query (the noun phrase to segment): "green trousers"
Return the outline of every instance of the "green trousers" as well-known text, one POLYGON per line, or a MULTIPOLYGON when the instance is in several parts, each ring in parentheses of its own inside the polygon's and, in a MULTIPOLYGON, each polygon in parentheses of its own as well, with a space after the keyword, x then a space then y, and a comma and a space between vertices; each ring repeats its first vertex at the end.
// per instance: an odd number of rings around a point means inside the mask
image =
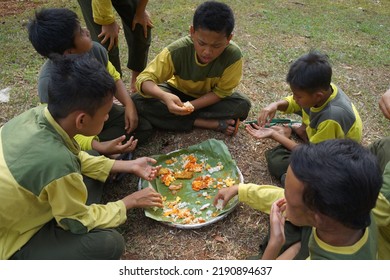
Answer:
POLYGON ((283 174, 285 174, 290 163, 291 151, 287 149, 283 146, 279 145, 274 148, 266 151, 265 156, 270 174, 280 180, 283 174))
POLYGON ((101 133, 98 135, 101 142, 102 141, 108 141, 114 139, 123 135, 126 135, 126 141, 133 135, 138 140, 138 144, 141 145, 149 141, 150 138, 153 133, 153 128, 149 121, 139 115, 138 127, 131 134, 127 134, 124 129, 125 125, 125 108, 119 105, 113 104, 112 108, 109 113, 109 118, 105 123, 101 133))
MULTIPOLYGON (((19 250, 9 259, 16 260, 102 260, 119 259, 124 252, 125 244, 123 237, 120 233, 113 229, 95 229, 85 234, 75 234, 59 227, 54 219, 45 225, 19 250)), ((84 182, 87 186, 88 194, 87 204, 100 203, 103 191, 104 183, 84 176, 84 182)), ((90 154, 97 155, 96 151, 88 151, 90 154)))
MULTIPOLYGON (((190 115, 180 116, 170 113, 166 105, 162 103, 159 99, 151 98, 146 98, 138 93, 133 96, 133 100, 136 106, 139 115, 148 120, 153 127, 160 129, 175 131, 189 131, 193 129, 194 122, 196 118, 225 120, 226 119, 238 119, 243 120, 247 118, 251 105, 250 100, 243 94, 236 92, 229 97, 223 99, 217 103, 207 107, 197 110, 190 115)), ((173 93, 179 97, 182 102, 190 101, 195 99, 168 85, 165 83, 159 85, 160 88, 167 92, 173 93)))
POLYGON ((379 161, 380 167, 382 171, 383 174, 385 167, 390 160, 390 137, 385 137, 383 138, 378 140, 369 145, 369 150, 375 155, 376 155, 379 161))
MULTIPOLYGON (((138 3, 138 0, 111 0, 113 6, 120 17, 128 49, 128 60, 127 67, 132 70, 140 72, 145 68, 147 62, 149 49, 151 42, 151 28, 148 27, 147 37, 145 38, 143 31, 143 27, 139 24, 137 24, 134 31, 132 29, 132 24, 138 3)), ((89 29, 93 41, 101 42, 101 39, 97 37, 101 32, 101 25, 95 23, 93 19, 92 8, 91 4, 92 0, 78 0, 78 2, 88 29, 89 29)), ((118 72, 122 75, 120 58, 119 55, 119 48, 117 45, 108 52, 110 62, 112 63, 118 72)), ((109 43, 109 39, 103 46, 108 50, 109 43)))

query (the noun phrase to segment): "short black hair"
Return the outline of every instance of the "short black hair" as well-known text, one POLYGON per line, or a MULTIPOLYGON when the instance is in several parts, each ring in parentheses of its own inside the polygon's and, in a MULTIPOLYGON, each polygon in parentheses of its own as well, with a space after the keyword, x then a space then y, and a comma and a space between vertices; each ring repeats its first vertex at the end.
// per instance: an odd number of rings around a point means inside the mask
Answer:
POLYGON ((80 27, 80 23, 77 14, 68 9, 62 8, 51 8, 49 9, 43 9, 35 13, 35 17, 31 19, 28 25, 28 31, 29 39, 36 51, 44 57, 48 57, 52 54, 63 54, 66 50, 74 47, 75 31, 80 27))
POLYGON ((296 88, 312 94, 313 93, 324 90, 327 91, 330 87, 332 76, 332 68, 328 59, 328 56, 316 50, 311 50, 310 52, 304 55, 299 58, 291 65, 286 78, 287 83, 293 88, 296 88))
POLYGON ((382 174, 376 157, 367 149, 353 140, 347 139, 334 139, 321 142, 318 144, 303 144, 294 149, 291 156, 290 168, 298 180, 302 182, 304 186, 303 197, 303 202, 309 209, 323 214, 339 222, 345 226, 354 229, 363 229, 370 224, 370 211, 375 207, 377 199, 382 183, 382 174))
POLYGON ((52 58, 53 67, 49 83, 48 92, 48 109, 54 119, 58 120, 66 117, 71 113, 78 110, 84 111, 91 116, 94 116, 98 109, 103 106, 108 99, 113 97, 116 90, 115 81, 107 71, 104 66, 89 54, 71 54, 62 56, 58 55, 52 58))
POLYGON ((227 4, 219 2, 213 1, 206 1, 198 6, 194 14, 193 19, 193 24, 194 30, 202 29, 212 31, 219 33, 224 33, 227 38, 232 34, 234 28, 235 22, 234 15, 232 10, 227 4))

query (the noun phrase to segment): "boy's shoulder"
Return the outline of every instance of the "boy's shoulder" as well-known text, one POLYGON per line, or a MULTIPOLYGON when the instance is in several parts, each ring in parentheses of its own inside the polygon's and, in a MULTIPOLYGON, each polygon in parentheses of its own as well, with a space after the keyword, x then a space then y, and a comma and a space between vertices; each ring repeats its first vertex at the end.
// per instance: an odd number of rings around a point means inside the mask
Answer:
MULTIPOLYGON (((187 48, 192 50, 190 51, 193 52, 194 46, 193 42, 190 36, 188 35, 186 36, 181 38, 173 42, 166 47, 170 52, 174 52, 178 50, 187 49, 187 48)), ((239 57, 243 56, 240 48, 235 42, 231 40, 228 45, 225 49, 223 53, 229 56, 234 55, 238 55, 239 57)))
POLYGON ((10 171, 19 184, 36 193, 44 186, 51 181, 71 173, 79 172, 79 165, 77 155, 72 153, 64 143, 65 141, 50 122, 45 116, 46 105, 41 105, 25 112, 6 123, 3 128, 1 139, 3 146, 3 153, 10 171), (37 170, 40 170, 40 176, 37 176, 37 170), (14 127, 19 127, 19 129, 14 129, 14 127))
POLYGON ((186 36, 179 39, 178 39, 167 46, 165 47, 171 52, 173 52, 177 50, 188 48, 193 48, 193 42, 190 37, 191 36, 186 36))
POLYGON ((88 52, 92 55, 100 62, 106 67, 108 63, 108 55, 107 51, 100 43, 93 41, 93 45, 91 50, 88 52))

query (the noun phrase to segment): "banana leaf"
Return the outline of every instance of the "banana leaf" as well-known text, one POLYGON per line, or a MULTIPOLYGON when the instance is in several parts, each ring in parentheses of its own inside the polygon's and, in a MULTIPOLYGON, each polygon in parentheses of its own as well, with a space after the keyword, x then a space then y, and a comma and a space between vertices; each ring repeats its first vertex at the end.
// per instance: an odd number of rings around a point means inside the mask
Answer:
POLYGON ((167 207, 154 209, 151 208, 145 209, 145 215, 150 218, 174 227, 191 229, 198 228, 211 224, 223 218, 235 209, 238 203, 237 196, 230 200, 228 204, 222 209, 218 209, 213 206, 213 200, 218 191, 218 188, 227 187, 233 182, 237 184, 244 181, 242 175, 226 146, 221 140, 210 139, 198 144, 166 154, 153 156, 157 161, 157 165, 177 171, 183 170, 183 166, 186 156, 193 154, 197 159, 196 163, 202 163, 212 169, 203 168, 202 172, 196 172, 191 179, 177 179, 171 184, 182 184, 182 188, 176 192, 171 190, 163 183, 159 177, 152 181, 140 180, 139 184, 139 188, 144 188, 151 186, 165 198, 165 204, 175 201, 181 203, 182 209, 187 208, 195 217, 204 219, 203 221, 189 224, 182 218, 166 216, 167 211, 167 207), (192 183, 195 178, 208 175, 214 179, 212 184, 208 188, 198 191, 192 190, 192 183), (217 172, 213 168, 222 164, 223 168, 217 172), (200 210, 202 206, 207 208, 200 210))

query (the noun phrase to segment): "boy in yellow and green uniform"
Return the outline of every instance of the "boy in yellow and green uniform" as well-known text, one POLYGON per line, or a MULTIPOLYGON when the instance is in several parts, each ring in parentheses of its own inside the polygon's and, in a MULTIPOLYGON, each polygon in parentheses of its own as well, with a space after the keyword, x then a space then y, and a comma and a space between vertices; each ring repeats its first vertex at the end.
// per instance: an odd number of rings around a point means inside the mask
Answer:
POLYGON ((350 139, 335 139, 324 141, 318 144, 303 144, 293 150, 290 164, 287 173, 285 189, 274 186, 247 184, 241 184, 220 190, 214 199, 214 205, 222 198, 224 206, 233 197, 238 194, 239 200, 247 204, 253 208, 270 214, 270 238, 262 256, 265 259, 293 259, 303 249, 307 251, 306 259, 359 259, 364 260, 377 258, 377 233, 375 221, 370 213, 375 206, 382 182, 380 169, 376 158, 364 147, 350 139), (293 244, 281 251, 289 237, 284 225, 287 220, 291 223, 302 228, 312 227, 312 231, 307 231, 307 237, 303 238, 304 243, 298 240, 293 244))
POLYGON ((232 41, 234 22, 234 16, 232 10, 226 4, 213 1, 207 1, 197 7, 193 19, 193 24, 190 28, 190 36, 179 39, 162 50, 137 78, 137 88, 139 92, 133 99, 140 115, 147 119, 155 128, 179 131, 189 131, 195 127, 216 130, 229 135, 235 134, 239 119, 243 121, 247 116, 251 105, 249 99, 242 94, 234 91, 242 77, 242 53, 238 46, 232 41))
POLYGON ((109 159, 103 156, 92 156, 81 150, 73 138, 77 133, 89 136, 99 134, 112 106, 112 98, 116 91, 115 82, 100 63, 87 55, 67 55, 52 58, 52 71, 49 86, 49 100, 47 106, 42 105, 25 112, 6 123, 0 130, 0 239, 0 259, 119 259, 123 253, 125 245, 123 238, 114 228, 125 222, 127 209, 149 207, 162 207, 161 195, 150 188, 135 192, 121 199, 101 205, 101 196, 97 192, 110 173, 132 173, 147 180, 155 179, 159 168, 151 166, 157 162, 153 158, 144 157, 136 160, 120 161, 109 159))
MULTIPOLYGON (((377 202, 376 206, 373 211, 374 217, 378 227, 378 249, 379 259, 390 260, 390 137, 385 137, 370 144, 369 148, 372 153, 377 156, 383 173, 383 182, 377 202)), ((390 88, 383 95, 379 102, 379 106, 384 116, 388 119, 390 119, 390 88)))
POLYGON ((253 136, 260 139, 266 138, 270 138, 281 144, 265 153, 270 173, 274 176, 279 179, 286 173, 289 162, 289 158, 292 150, 299 144, 289 138, 289 134, 277 127, 268 128, 264 127, 275 115, 277 111, 281 111, 287 114, 295 113, 302 117, 302 125, 298 128, 293 127, 302 141, 310 143, 319 143, 326 140, 347 138, 360 142, 362 138, 362 122, 356 108, 346 94, 336 85, 331 83, 332 69, 327 56, 316 51, 312 51, 302 56, 291 65, 286 80, 294 94, 279 101, 271 103, 260 112, 258 118, 258 125, 247 125, 246 130, 253 136))

